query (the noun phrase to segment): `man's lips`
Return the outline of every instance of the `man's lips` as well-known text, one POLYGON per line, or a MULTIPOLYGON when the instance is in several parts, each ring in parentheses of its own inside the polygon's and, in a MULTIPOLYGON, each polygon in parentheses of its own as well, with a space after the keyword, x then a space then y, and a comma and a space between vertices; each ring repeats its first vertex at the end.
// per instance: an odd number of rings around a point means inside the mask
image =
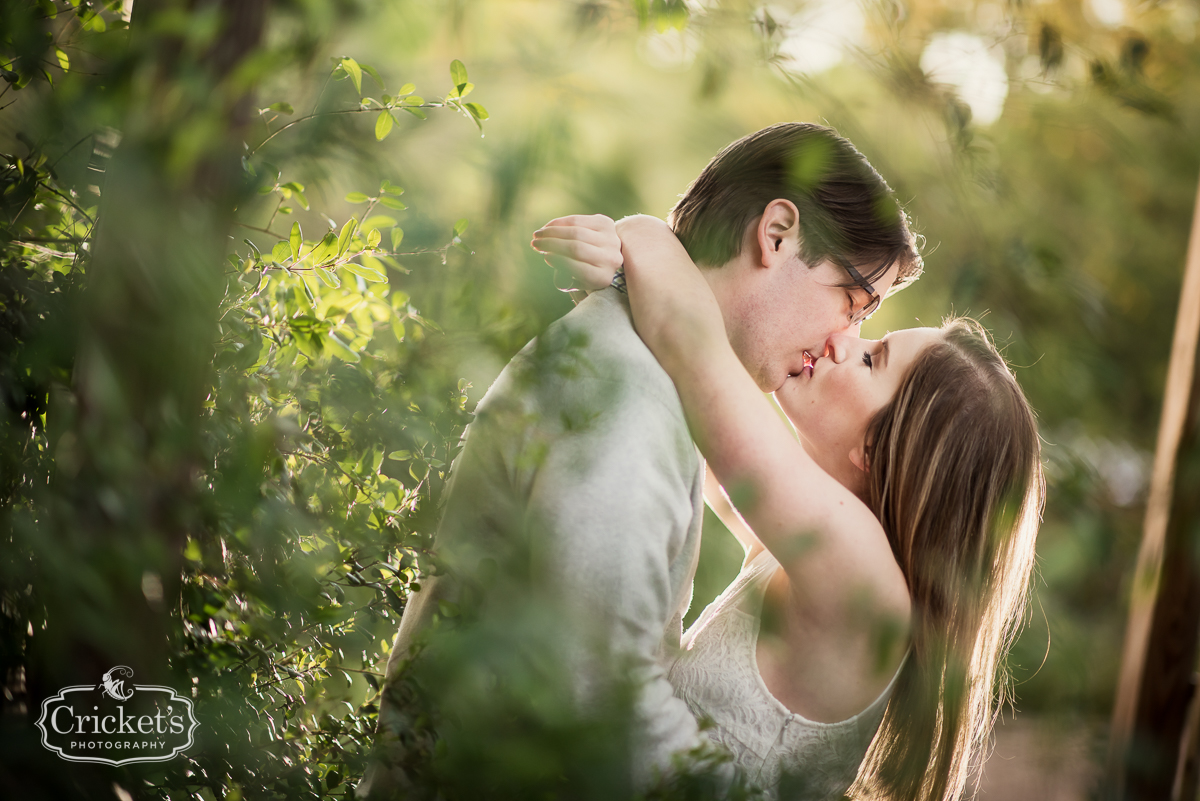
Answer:
POLYGON ((806 377, 810 378, 813 374, 815 365, 819 358, 812 356, 806 349, 803 353, 803 365, 798 373, 789 373, 788 378, 802 377, 806 377))

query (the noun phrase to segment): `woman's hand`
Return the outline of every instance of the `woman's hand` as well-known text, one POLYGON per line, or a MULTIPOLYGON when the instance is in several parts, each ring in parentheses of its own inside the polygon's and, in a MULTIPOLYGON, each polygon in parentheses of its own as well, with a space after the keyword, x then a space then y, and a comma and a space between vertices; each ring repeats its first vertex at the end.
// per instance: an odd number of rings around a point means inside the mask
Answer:
POLYGON ((556 269, 567 268, 581 288, 588 292, 608 287, 623 263, 620 240, 613 220, 604 215, 572 215, 552 220, 534 233, 531 247, 545 255, 546 264, 556 269))

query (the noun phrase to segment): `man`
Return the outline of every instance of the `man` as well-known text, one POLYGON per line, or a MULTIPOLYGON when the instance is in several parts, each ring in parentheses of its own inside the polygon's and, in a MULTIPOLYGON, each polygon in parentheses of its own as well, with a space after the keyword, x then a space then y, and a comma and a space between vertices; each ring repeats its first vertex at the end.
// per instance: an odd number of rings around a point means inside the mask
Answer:
MULTIPOLYGON (((666 665, 681 636, 681 619, 689 603, 703 516, 704 465, 692 443, 674 386, 633 330, 625 297, 611 288, 592 295, 514 358, 482 399, 454 466, 436 543, 446 572, 423 580, 406 607, 387 671, 392 684, 425 640, 436 651, 439 635, 424 636, 438 617, 467 619, 478 631, 511 626, 514 650, 523 652, 539 638, 525 636, 522 621, 541 618, 529 610, 548 606, 556 612, 540 630, 565 675, 570 704, 587 717, 629 688, 631 786, 644 789, 670 771, 673 757, 703 744, 700 727, 666 681, 666 665)), ((773 391, 803 369, 807 354, 822 355, 828 336, 858 326, 889 292, 916 278, 922 266, 906 219, 885 182, 851 144, 822 126, 790 122, 770 127, 733 143, 714 158, 671 212, 671 226, 708 279, 720 304, 733 347, 764 393, 773 391)), ((409 780, 392 755, 409 722, 392 699, 380 711, 380 736, 384 762, 359 790, 381 794, 409 780)), ((596 231, 595 247, 612 246, 612 231, 596 231)))

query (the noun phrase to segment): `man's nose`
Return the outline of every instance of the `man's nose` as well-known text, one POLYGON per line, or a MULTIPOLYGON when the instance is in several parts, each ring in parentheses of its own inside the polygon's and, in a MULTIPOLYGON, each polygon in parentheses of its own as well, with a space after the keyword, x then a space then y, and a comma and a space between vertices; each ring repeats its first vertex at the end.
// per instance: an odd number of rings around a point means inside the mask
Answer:
POLYGON ((845 361, 853 349, 864 342, 856 334, 837 333, 829 337, 826 343, 824 356, 836 363, 841 363, 845 361))

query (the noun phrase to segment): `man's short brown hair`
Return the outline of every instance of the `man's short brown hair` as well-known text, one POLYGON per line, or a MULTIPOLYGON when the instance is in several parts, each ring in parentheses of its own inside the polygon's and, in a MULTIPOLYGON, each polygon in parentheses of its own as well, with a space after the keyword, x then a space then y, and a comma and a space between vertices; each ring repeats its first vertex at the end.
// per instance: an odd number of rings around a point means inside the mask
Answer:
POLYGON ((728 145, 710 161, 670 213, 670 225, 695 262, 713 267, 724 264, 740 253, 746 228, 759 218, 770 201, 781 198, 793 201, 799 212, 802 259, 811 267, 827 258, 850 263, 871 281, 899 261, 900 269, 893 290, 917 278, 924 267, 907 217, 890 187, 860 152, 831 128, 811 123, 777 123, 728 145))

